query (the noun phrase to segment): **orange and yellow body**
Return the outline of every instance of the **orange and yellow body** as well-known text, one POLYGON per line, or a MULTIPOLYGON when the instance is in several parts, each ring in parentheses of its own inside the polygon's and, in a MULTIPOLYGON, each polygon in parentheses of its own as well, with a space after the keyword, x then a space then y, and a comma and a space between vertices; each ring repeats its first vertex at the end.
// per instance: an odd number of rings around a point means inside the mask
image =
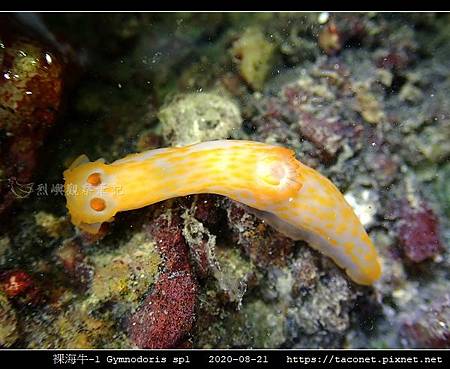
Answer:
POLYGON ((313 169, 296 160, 293 150, 251 141, 219 140, 181 147, 159 149, 131 155, 107 165, 101 160, 90 162, 85 155, 76 160, 69 169, 64 172, 67 204, 73 223, 82 229, 95 234, 103 221, 111 221, 117 212, 140 208, 166 199, 193 194, 210 193, 222 195, 247 205, 252 212, 291 238, 305 240, 313 247, 333 259, 358 284, 371 284, 380 277, 381 267, 377 252, 359 220, 340 192, 329 180, 313 169))

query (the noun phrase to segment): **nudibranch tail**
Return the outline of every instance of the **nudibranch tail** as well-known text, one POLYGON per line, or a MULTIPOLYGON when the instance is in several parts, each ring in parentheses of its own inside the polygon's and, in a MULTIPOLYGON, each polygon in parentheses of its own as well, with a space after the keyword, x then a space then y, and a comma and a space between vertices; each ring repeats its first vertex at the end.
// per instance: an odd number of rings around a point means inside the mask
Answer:
POLYGON ((117 212, 135 209, 174 197, 202 193, 211 193, 226 196, 248 206, 251 211, 291 238, 305 240, 313 247, 330 257, 356 282, 362 284, 371 284, 381 276, 381 266, 377 252, 360 222, 340 192, 327 178, 296 160, 294 152, 286 148, 251 141, 219 140, 182 147, 158 149, 131 155, 107 165, 102 159, 91 163, 86 156, 79 157, 71 167, 64 172, 67 204, 73 223, 87 232, 96 233, 103 222, 112 220, 117 212))

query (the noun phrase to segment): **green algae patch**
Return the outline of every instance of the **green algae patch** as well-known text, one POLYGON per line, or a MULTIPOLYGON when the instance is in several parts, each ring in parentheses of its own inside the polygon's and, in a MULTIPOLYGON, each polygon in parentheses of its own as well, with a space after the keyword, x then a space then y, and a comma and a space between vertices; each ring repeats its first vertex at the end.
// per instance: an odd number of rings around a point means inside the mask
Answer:
POLYGON ((154 242, 146 237, 144 233, 137 233, 123 246, 112 253, 96 255, 91 259, 95 267, 95 272, 90 290, 91 294, 88 301, 95 302, 112 300, 126 303, 130 303, 137 302, 141 296, 145 293, 155 280, 161 260, 159 253, 156 251, 154 242))
POLYGON ((133 346, 128 339, 126 332, 117 326, 127 317, 129 312, 134 310, 143 296, 153 284, 157 277, 161 258, 155 247, 155 242, 143 232, 135 234, 122 245, 113 250, 97 251, 88 258, 93 271, 92 281, 88 290, 82 295, 67 291, 59 300, 60 309, 53 315, 47 318, 51 323, 43 327, 33 318, 27 319, 25 327, 30 340, 29 348, 96 348, 100 347, 117 348, 129 348, 133 346))
POLYGON ((285 323, 285 315, 279 312, 276 305, 271 304, 267 304, 260 300, 256 300, 244 304, 241 310, 229 311, 221 311, 215 321, 208 325, 208 329, 204 329, 198 336, 198 341, 195 347, 208 348, 222 347, 220 348, 241 347, 268 348, 279 347, 286 339, 284 331, 285 323))

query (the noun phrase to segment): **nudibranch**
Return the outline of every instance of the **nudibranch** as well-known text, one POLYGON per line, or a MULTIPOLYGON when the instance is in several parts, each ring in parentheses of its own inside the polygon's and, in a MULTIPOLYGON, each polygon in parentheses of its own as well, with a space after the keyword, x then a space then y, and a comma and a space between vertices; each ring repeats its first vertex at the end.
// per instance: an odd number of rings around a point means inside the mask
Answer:
POLYGON ((236 140, 218 140, 181 147, 157 149, 127 156, 110 164, 105 164, 103 158, 91 163, 83 154, 64 172, 67 207, 74 225, 90 233, 97 233, 102 223, 112 221, 115 213, 139 208, 171 198, 193 194, 208 193, 223 195, 246 205, 250 211, 284 234, 296 240, 304 240, 312 247, 333 259, 357 284, 370 285, 381 276, 381 264, 376 250, 354 211, 334 184, 315 170, 296 160, 294 152, 286 148, 257 142, 236 140))

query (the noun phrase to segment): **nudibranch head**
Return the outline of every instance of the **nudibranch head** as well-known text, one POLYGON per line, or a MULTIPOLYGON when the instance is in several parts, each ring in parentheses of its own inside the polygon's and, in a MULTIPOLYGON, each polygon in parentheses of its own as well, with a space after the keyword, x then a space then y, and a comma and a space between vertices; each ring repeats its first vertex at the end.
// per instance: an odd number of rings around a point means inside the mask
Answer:
POLYGON ((93 233, 97 232, 103 222, 111 221, 117 211, 116 206, 116 200, 110 184, 114 182, 109 169, 102 159, 92 162, 83 154, 64 172, 65 183, 64 187, 67 203, 67 207, 71 216, 72 223, 81 229, 93 233))

